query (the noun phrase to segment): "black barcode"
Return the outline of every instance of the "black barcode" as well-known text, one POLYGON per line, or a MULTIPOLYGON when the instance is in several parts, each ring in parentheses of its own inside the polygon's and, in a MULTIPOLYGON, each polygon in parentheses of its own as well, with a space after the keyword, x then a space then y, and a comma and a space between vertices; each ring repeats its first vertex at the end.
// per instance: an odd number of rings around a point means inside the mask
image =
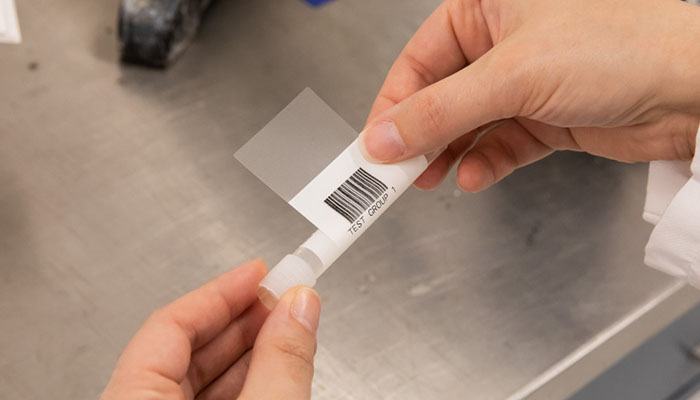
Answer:
POLYGON ((382 194, 388 189, 387 185, 361 168, 356 171, 348 179, 329 196, 323 201, 345 218, 352 223, 375 202, 379 199, 382 194))

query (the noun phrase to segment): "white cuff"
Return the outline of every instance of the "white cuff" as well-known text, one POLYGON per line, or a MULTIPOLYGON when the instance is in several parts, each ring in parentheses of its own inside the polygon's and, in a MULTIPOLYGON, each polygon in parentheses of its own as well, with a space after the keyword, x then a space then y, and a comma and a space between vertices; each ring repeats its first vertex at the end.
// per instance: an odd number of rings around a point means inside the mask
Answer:
POLYGON ((652 161, 649 166, 649 170, 646 199, 645 203, 643 216, 644 220, 653 224, 657 224, 673 199, 688 181, 692 176, 690 168, 691 161, 652 161))
POLYGON ((700 288, 700 154, 700 129, 696 145, 695 158, 693 162, 667 162, 659 161, 651 163, 644 215, 644 219, 656 224, 646 248, 645 264, 680 278, 685 278, 693 285, 700 288))

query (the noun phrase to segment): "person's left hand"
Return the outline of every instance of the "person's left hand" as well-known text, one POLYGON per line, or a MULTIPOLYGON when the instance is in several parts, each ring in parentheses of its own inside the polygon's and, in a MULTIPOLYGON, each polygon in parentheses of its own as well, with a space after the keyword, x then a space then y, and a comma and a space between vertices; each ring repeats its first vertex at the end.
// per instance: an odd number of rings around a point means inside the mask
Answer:
POLYGON ((317 294, 309 287, 296 287, 287 292, 270 313, 255 297, 258 284, 266 272, 265 263, 255 260, 223 275, 152 314, 125 349, 101 398, 105 400, 122 399, 204 399, 234 398, 267 399, 308 399, 310 395, 316 340, 315 336, 320 312, 320 301, 317 294))

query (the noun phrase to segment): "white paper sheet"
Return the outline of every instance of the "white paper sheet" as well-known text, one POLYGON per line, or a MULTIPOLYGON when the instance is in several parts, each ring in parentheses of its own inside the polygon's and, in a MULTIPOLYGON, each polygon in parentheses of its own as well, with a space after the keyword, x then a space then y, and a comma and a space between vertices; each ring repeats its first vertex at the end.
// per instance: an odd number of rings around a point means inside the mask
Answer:
POLYGON ((0 43, 21 43, 21 37, 15 4, 14 0, 0 0, 0 43))

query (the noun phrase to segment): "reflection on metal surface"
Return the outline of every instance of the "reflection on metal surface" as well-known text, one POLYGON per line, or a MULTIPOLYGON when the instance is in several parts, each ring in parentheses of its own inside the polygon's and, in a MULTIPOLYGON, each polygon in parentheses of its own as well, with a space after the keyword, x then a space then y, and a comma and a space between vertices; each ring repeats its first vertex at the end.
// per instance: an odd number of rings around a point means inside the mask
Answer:
POLYGON ((691 308, 700 298, 700 292, 680 280, 661 293, 594 337, 518 391, 509 397, 509 400, 534 399, 567 398, 589 381, 620 359, 691 308))

